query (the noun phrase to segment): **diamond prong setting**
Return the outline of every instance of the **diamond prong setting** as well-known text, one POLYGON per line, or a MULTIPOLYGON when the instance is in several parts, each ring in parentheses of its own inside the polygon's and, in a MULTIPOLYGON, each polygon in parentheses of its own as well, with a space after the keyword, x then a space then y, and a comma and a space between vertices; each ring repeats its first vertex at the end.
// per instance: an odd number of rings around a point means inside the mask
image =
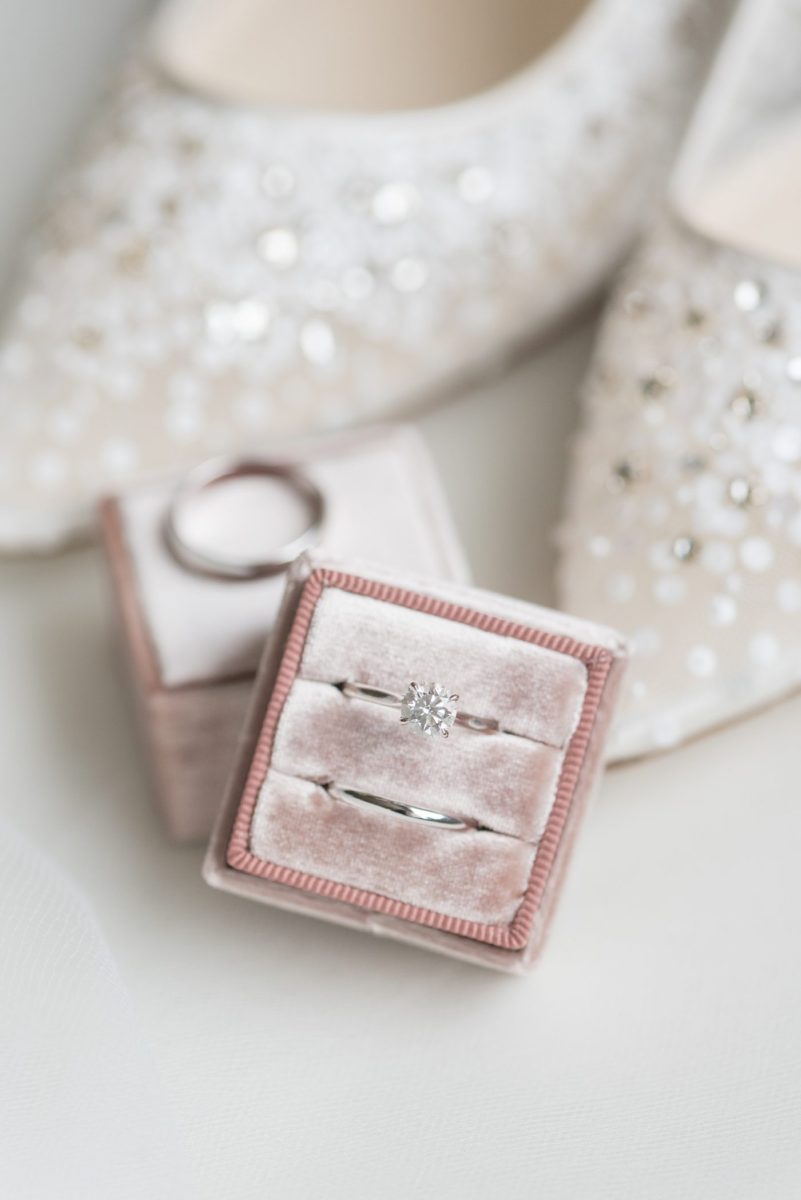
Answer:
POLYGON ((412 681, 401 700, 400 720, 402 724, 410 726, 423 736, 448 738, 457 716, 457 704, 459 697, 440 684, 432 683, 424 686, 412 681))

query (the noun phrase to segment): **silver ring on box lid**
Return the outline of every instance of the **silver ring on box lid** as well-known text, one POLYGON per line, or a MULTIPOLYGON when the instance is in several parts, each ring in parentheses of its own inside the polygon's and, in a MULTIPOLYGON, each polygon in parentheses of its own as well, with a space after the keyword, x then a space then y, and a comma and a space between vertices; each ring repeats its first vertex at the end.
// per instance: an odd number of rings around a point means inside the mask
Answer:
POLYGON ((299 467, 287 462, 256 458, 220 458, 204 462, 186 474, 173 495, 164 523, 164 536, 169 549, 178 562, 193 571, 216 578, 235 580, 251 580, 276 574, 287 569, 302 552, 317 544, 321 536, 326 506, 322 492, 299 467), (185 533, 186 517, 200 494, 225 482, 250 477, 265 477, 278 480, 303 503, 307 524, 300 534, 263 558, 250 558, 235 554, 224 554, 205 546, 185 533))
POLYGON ((460 831, 479 828, 478 822, 456 817, 446 813, 396 801, 362 790, 331 783, 323 785, 331 797, 358 807, 369 808, 378 808, 404 818, 409 818, 433 828, 450 831, 460 831))
POLYGON ((346 697, 365 701, 400 710, 400 722, 427 736, 438 735, 446 739, 455 723, 481 733, 497 733, 500 729, 498 721, 479 717, 459 711, 457 707, 459 695, 438 684, 420 685, 412 681, 403 695, 383 690, 360 682, 346 681, 337 685, 346 697))

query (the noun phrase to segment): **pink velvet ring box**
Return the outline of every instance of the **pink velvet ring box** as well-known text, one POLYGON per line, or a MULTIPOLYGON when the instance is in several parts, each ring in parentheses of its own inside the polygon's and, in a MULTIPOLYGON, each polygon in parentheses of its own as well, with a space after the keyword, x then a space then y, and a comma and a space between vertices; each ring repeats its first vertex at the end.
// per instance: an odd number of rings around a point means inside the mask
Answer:
POLYGON ((531 964, 539 950, 579 821, 602 767, 603 746, 626 658, 626 644, 617 633, 542 608, 457 584, 422 580, 411 574, 306 555, 291 568, 281 613, 258 676, 238 758, 206 859, 205 877, 213 885, 248 897, 405 940, 498 969, 519 973, 531 964), (402 696, 411 681, 440 683, 458 696, 461 711, 499 724, 496 732, 479 731, 457 721, 447 738, 427 737, 401 724, 398 711, 342 691, 347 681, 402 696), (459 817, 467 827, 446 830, 373 805, 355 806, 336 794, 336 786, 459 817))
MULTIPOLYGON (((276 618, 284 588, 285 575, 244 582, 208 578, 179 565, 165 545, 163 522, 177 482, 172 479, 146 483, 101 504, 101 525, 139 714, 163 817, 170 834, 177 840, 207 839, 224 792, 259 660, 276 618)), ((433 577, 466 580, 468 570, 436 475, 420 435, 410 426, 397 425, 270 449, 270 456, 299 462, 324 494, 327 508, 321 543, 330 554, 359 557, 433 577)), ((268 513, 262 503, 253 505, 252 520, 274 527, 280 545, 298 499, 276 485, 268 513)))

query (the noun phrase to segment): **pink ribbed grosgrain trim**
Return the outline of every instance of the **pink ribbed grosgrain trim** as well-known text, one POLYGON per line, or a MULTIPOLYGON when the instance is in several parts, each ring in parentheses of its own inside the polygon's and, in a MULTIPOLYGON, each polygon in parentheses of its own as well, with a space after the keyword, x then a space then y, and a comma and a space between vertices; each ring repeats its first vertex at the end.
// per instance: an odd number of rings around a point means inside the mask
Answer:
POLYGON ((403 588, 328 569, 314 569, 303 589, 255 750, 227 850, 227 863, 232 869, 338 901, 511 950, 525 947, 559 848, 613 655, 606 649, 478 611, 403 588), (524 897, 512 921, 504 925, 488 924, 444 914, 380 894, 260 859, 249 850, 250 830, 258 796, 268 770, 277 726, 286 700, 298 672, 315 607, 327 586, 461 623, 501 636, 515 638, 583 661, 587 672, 587 684, 579 720, 566 749, 553 806, 538 848, 524 897))

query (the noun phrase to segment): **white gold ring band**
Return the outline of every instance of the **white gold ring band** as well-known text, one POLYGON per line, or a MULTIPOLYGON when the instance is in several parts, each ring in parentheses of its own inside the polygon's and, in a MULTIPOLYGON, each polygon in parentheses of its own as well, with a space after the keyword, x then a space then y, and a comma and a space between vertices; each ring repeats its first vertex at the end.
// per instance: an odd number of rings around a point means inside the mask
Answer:
POLYGON ((478 823, 433 810, 391 800, 363 790, 329 783, 325 788, 331 797, 358 807, 369 808, 378 808, 404 818, 409 818, 434 828, 451 831, 459 831, 478 828, 478 823))
POLYGON ((319 542, 325 515, 325 501, 321 491, 302 470, 293 464, 257 458, 222 458, 204 462, 186 474, 174 494, 164 521, 164 537, 170 552, 181 565, 202 575, 231 580, 251 580, 276 574, 284 570, 304 551, 319 542), (299 535, 263 558, 249 558, 233 554, 218 553, 187 536, 185 529, 188 512, 200 493, 229 481, 247 477, 267 477, 279 480, 303 502, 307 524, 299 535))

